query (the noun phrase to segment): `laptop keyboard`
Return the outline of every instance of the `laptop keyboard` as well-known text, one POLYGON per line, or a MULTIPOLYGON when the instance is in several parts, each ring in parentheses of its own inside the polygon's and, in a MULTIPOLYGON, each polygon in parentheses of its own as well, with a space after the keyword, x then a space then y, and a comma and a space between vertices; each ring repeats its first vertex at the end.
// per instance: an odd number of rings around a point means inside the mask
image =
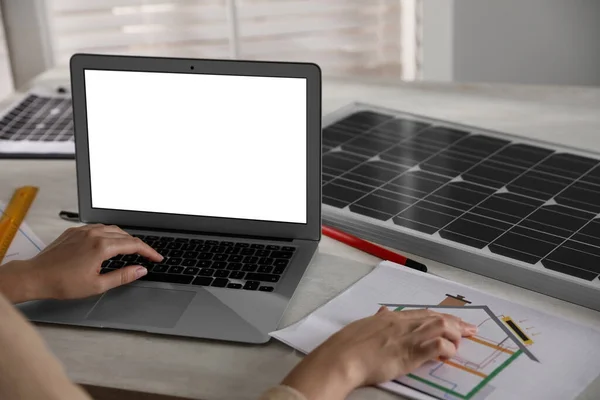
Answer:
POLYGON ((166 237, 156 236, 132 235, 138 237, 165 257, 161 263, 155 263, 137 254, 119 255, 102 263, 101 274, 130 265, 142 265, 147 268, 148 274, 139 280, 172 283, 271 292, 293 258, 297 247, 242 242, 166 237))

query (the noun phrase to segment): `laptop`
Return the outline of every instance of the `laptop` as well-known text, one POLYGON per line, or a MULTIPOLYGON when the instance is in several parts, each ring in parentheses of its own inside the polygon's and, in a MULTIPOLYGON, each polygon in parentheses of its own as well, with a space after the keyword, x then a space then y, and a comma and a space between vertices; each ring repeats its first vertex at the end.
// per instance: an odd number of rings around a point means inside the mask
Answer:
POLYGON ((317 249, 321 232, 321 76, 318 65, 301 63, 185 59, 76 54, 70 63, 73 104, 79 213, 83 223, 116 224, 166 256, 162 263, 153 263, 135 254, 117 256, 102 263, 101 274, 132 264, 144 264, 150 272, 140 280, 98 296, 72 301, 43 300, 23 304, 19 307, 31 321, 144 332, 261 344, 269 340, 317 249))

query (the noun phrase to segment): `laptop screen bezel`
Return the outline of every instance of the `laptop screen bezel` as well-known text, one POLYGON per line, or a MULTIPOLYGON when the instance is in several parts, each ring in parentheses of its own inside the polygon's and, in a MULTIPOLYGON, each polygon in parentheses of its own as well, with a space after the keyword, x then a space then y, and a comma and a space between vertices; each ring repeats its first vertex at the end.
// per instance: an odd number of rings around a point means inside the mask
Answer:
MULTIPOLYGON (((75 139, 77 180, 79 214, 82 222, 91 223, 114 224, 124 227, 162 231, 289 239, 319 240, 321 235, 321 71, 316 64, 306 63, 196 59, 82 54, 75 54, 70 61, 71 83, 75 139), (131 71, 223 75, 301 78, 306 79, 307 173, 306 224, 189 215, 92 208, 85 82, 85 70, 131 71)), ((150 190, 144 189, 148 195, 152 194, 150 190)))

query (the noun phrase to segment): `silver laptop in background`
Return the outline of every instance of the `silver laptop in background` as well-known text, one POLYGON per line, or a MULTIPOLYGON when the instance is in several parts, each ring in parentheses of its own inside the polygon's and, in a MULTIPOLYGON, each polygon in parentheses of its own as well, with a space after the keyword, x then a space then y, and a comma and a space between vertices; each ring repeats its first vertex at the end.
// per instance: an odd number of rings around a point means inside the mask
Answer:
POLYGON ((70 59, 80 220, 86 223, 115 224, 145 241, 166 257, 161 263, 152 263, 136 255, 121 255, 103 263, 102 273, 140 262, 150 270, 143 279, 95 297, 72 301, 43 300, 21 304, 19 308, 32 321, 48 323, 139 331, 190 337, 256 343, 266 342, 277 325, 318 246, 321 230, 321 72, 315 64, 184 59, 77 54, 70 59))

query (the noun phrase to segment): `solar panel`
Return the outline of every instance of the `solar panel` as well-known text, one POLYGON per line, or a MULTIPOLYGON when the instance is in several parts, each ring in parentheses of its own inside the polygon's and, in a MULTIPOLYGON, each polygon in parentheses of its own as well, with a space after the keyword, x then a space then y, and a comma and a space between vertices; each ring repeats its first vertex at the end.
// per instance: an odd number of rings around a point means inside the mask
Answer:
POLYGON ((67 94, 48 90, 38 89, 29 92, 21 99, 11 105, 0 117, 0 158, 74 158, 74 142, 71 97, 67 94))
POLYGON ((510 135, 357 103, 343 108, 325 117, 323 127, 323 168, 322 172, 323 216, 324 223, 380 243, 589 307, 600 311, 600 155, 510 135))

